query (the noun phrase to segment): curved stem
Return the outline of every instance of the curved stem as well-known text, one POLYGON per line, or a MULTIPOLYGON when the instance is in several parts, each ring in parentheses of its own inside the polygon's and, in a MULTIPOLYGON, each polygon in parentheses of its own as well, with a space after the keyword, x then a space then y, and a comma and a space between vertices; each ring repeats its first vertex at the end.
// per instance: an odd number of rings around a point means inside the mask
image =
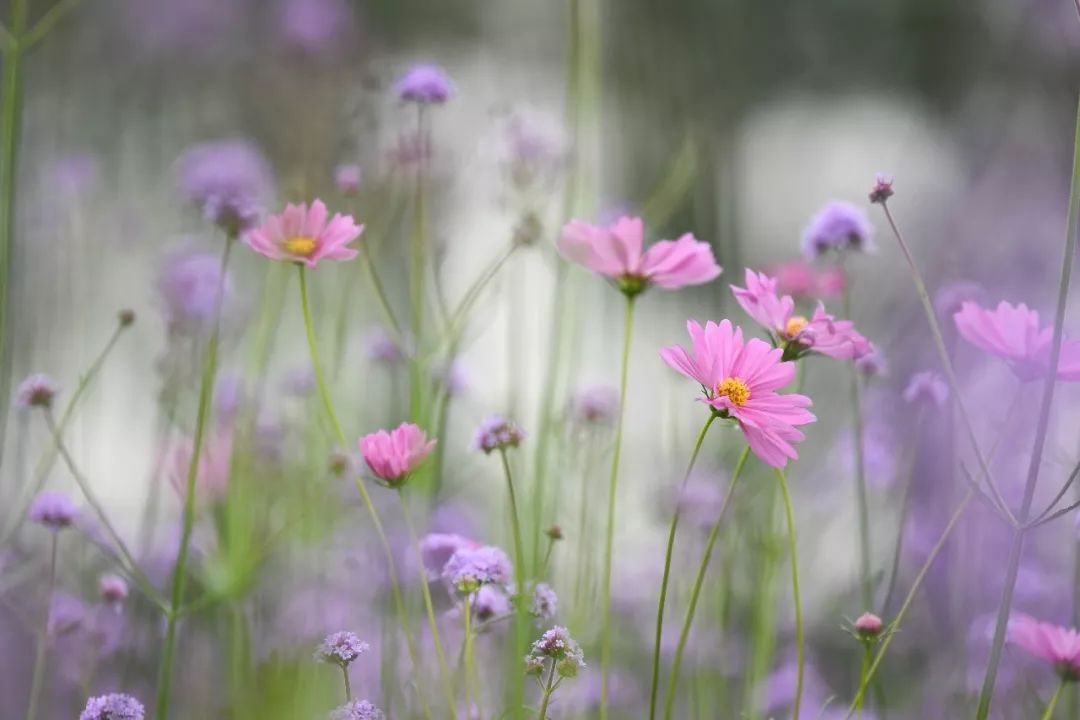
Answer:
POLYGON ((611 609, 610 605, 612 564, 616 498, 626 400, 626 393, 633 329, 635 300, 634 296, 627 296, 623 347, 620 380, 619 404, 615 432, 612 463, 609 484, 602 592, 602 607, 603 619, 602 634, 600 720, 606 720, 608 711, 608 696, 611 655, 611 609))
POLYGON ((1059 684, 1055 692, 1047 706, 1045 712, 1042 717, 1042 720, 1051 720, 1067 681, 1063 678, 1059 684))
POLYGON ((1063 326, 1068 298, 1072 267, 1075 260, 1076 238, 1080 216, 1080 99, 1078 99, 1074 144, 1073 166, 1067 225, 1067 234, 1064 249, 1049 364, 1047 371, 1036 430, 1019 517, 1020 525, 1015 531, 989 661, 980 696, 976 720, 986 720, 990 710, 998 666, 1001 658, 1021 556, 1029 516, 1038 479, 1049 422, 1063 337, 1063 326))
POLYGON ((712 412, 702 427, 695 444, 681 484, 670 526, 665 555, 665 561, 656 617, 656 627, 654 640, 653 665, 651 682, 649 720, 655 719, 658 691, 660 658, 663 624, 673 551, 681 510, 682 496, 706 435, 718 415, 712 412))
POLYGON ((182 606, 186 584, 191 536, 194 528, 197 484, 203 441, 214 391, 220 330, 221 307, 231 250, 235 239, 229 236, 226 240, 222 254, 215 300, 214 323, 208 342, 202 371, 192 451, 185 487, 186 492, 182 521, 182 531, 178 555, 172 578, 172 593, 166 618, 167 624, 158 681, 158 692, 155 716, 158 720, 167 720, 170 708, 173 668, 176 651, 178 620, 177 610, 182 606))
POLYGON ((779 480, 785 507, 785 512, 788 529, 793 597, 795 612, 797 660, 797 681, 792 720, 799 720, 804 680, 805 648, 803 619, 799 581, 797 553, 796 528, 792 502, 790 492, 784 471, 778 468, 776 474, 779 480))
POLYGON ((42 608, 39 629, 27 715, 27 720, 37 720, 40 697, 44 683, 48 637, 48 624, 56 573, 58 546, 58 532, 54 530, 51 534, 49 567, 47 585, 47 594, 42 608))
MULTIPOLYGON (((869 515, 865 467, 864 424, 862 401, 862 389, 860 383, 860 373, 854 361, 849 361, 850 391, 853 425, 853 438, 857 511, 860 567, 860 581, 861 597, 864 611, 870 611, 873 604, 873 591, 870 562, 871 551, 869 525, 869 515)), ((846 319, 852 320, 850 288, 845 285, 843 296, 843 306, 846 319)))
POLYGON ((723 500, 717 519, 710 532, 700 567, 693 587, 672 665, 665 702, 664 718, 670 720, 673 713, 680 670, 683 656, 696 610, 697 604, 711 558, 712 553, 721 528, 723 519, 738 481, 749 457, 750 451, 749 445, 740 456, 723 500))

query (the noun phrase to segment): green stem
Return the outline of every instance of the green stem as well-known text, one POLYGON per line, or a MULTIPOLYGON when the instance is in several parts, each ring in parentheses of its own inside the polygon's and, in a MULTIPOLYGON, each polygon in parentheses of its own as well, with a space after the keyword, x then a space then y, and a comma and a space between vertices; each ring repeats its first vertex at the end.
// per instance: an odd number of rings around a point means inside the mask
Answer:
POLYGON ((805 652, 804 630, 798 569, 796 531, 793 507, 790 492, 784 471, 778 468, 776 474, 779 480, 785 507, 785 514, 788 527, 788 531, 793 597, 795 612, 797 660, 797 681, 792 720, 799 720, 804 680, 805 652))
POLYGON ((555 662, 552 660, 547 679, 544 688, 542 700, 539 712, 539 720, 546 720, 548 707, 550 702, 550 698, 556 686, 554 682, 555 662))
POLYGON ((665 561, 656 616, 656 627, 654 641, 653 663, 651 683, 649 714, 650 720, 655 719, 658 692, 661 646, 664 616, 673 552, 681 508, 682 496, 708 430, 718 416, 712 411, 699 433, 681 484, 670 526, 665 555, 665 561))
POLYGON ((399 324, 393 312, 384 288, 375 268, 374 261, 367 243, 362 241, 359 245, 362 256, 362 265, 377 299, 381 311, 387 324, 387 329, 396 344, 403 353, 409 353, 410 351, 406 344, 399 324))
MULTIPOLYGON (((860 688, 866 681, 867 675, 872 661, 873 653, 869 642, 864 642, 862 660, 860 672, 860 688)), ((856 708, 861 717, 864 704, 864 695, 860 695, 857 699, 856 708)))
MULTIPOLYGON (((426 172, 426 163, 422 154, 417 166, 414 203, 415 215, 411 243, 410 292, 411 328, 414 346, 410 364, 410 419, 415 423, 423 425, 422 411, 425 380, 421 360, 424 332, 424 308, 425 302, 424 291, 427 257, 427 216, 425 180, 426 172)), ((424 112, 422 106, 418 106, 417 117, 417 129, 419 142, 425 143, 424 112)))
POLYGON ((1001 658, 1021 556, 1030 511, 1038 479, 1049 422, 1063 337, 1063 327, 1068 298, 1072 267, 1075 257, 1077 228, 1080 217, 1080 100, 1078 100, 1074 142, 1074 153, 1066 238, 1062 262, 1049 365, 1045 381, 1033 448, 1031 454, 1019 517, 1020 525, 1016 528, 1007 568, 1004 587, 990 657, 979 700, 977 720, 986 720, 990 710, 998 666, 1001 658))
POLYGON ((1042 720, 1051 720, 1060 698, 1067 683, 1067 680, 1063 678, 1060 682, 1055 692, 1047 706, 1045 712, 1042 717, 1042 720))
POLYGON ((351 682, 350 680, 348 668, 346 665, 341 665, 341 669, 343 677, 344 686, 346 698, 346 703, 351 702, 352 698, 351 682))
MULTIPOLYGON (((419 562, 420 583, 429 627, 436 653, 437 661, 448 704, 447 711, 451 717, 456 717, 457 701, 436 618, 426 569, 423 562, 419 562)), ((404 497, 399 488, 398 495, 405 523, 417 558, 423 557, 419 539, 404 497)))
POLYGON ((620 378, 619 406, 617 412, 612 463, 609 481, 602 592, 602 610, 603 614, 602 637, 600 720, 606 720, 608 712, 608 696, 611 655, 611 609, 610 604, 615 512, 619 469, 626 399, 626 393, 634 320, 635 298, 628 294, 626 301, 625 326, 620 378))
MULTIPOLYGON (((873 604, 873 592, 870 562, 871 553, 869 523, 869 515, 865 468, 864 423, 860 375, 854 361, 849 361, 850 391, 850 399, 852 411, 856 494, 860 566, 860 585, 863 610, 869 612, 873 604)), ((850 289, 845 285, 843 296, 843 306, 846 319, 852 320, 850 289)))
POLYGON ((44 684, 48 638, 48 624, 56 573, 58 546, 58 531, 51 531, 49 566, 46 597, 42 607, 33 672, 27 715, 27 720, 37 720, 38 712, 41 693, 44 684))
MULTIPOLYGON (((525 561, 523 539, 514 481, 511 468, 505 448, 500 448, 499 453, 507 484, 511 523, 514 545, 514 567, 517 596, 515 600, 516 610, 514 617, 514 657, 519 658, 524 655, 527 638, 528 592, 525 582, 525 561)), ((513 693, 516 708, 518 701, 523 701, 524 687, 515 674, 513 693)))
POLYGON ((749 445, 741 454, 733 472, 732 477, 722 502, 719 514, 709 534, 701 564, 697 573, 684 619, 672 665, 665 701, 664 716, 666 720, 672 718, 676 699, 680 670, 700 594, 710 562, 712 553, 735 489, 750 454, 749 445))

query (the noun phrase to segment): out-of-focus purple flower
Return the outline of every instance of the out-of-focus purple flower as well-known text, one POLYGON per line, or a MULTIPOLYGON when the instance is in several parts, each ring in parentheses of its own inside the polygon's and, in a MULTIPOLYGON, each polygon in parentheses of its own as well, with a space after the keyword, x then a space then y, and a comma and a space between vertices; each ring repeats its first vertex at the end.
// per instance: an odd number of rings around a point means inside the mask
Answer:
MULTIPOLYGON (((872 419, 866 425, 863 432, 863 454, 864 470, 869 483, 877 487, 888 487, 895 480, 899 462, 899 455, 895 430, 882 419, 872 419)), ((850 474, 854 473, 854 453, 855 445, 853 433, 845 431, 840 436, 833 451, 844 471, 850 474)))
POLYGON ((512 612, 513 608, 509 597, 503 589, 495 585, 488 584, 481 587, 471 598, 472 612, 477 622, 484 622, 508 615, 512 612))
POLYGON ((986 290, 976 283, 965 281, 956 281, 945 285, 934 295, 934 306, 940 320, 950 326, 952 318, 959 312, 965 302, 971 301, 982 304, 987 298, 986 290))
POLYGON ((699 470, 692 473, 678 497, 677 506, 681 516, 694 527, 704 529, 711 528, 719 516, 723 502, 723 494, 724 478, 709 472, 699 470))
POLYGON ((46 181, 49 191, 69 200, 75 199, 97 182, 101 174, 101 161, 95 154, 84 152, 75 152, 59 158, 53 162, 48 171, 46 181))
POLYGON ((143 51, 157 53, 173 51, 196 53, 202 56, 218 48, 242 15, 243 8, 237 0, 145 0, 130 0, 127 9, 128 30, 132 41, 143 51))
POLYGON ((880 204, 884 204, 894 195, 893 186, 893 177, 880 173, 876 177, 874 186, 868 196, 871 203, 880 204))
POLYGON ((918 404, 922 403, 939 408, 943 407, 948 399, 949 389, 947 385, 940 375, 931 371, 915 373, 911 378, 903 394, 904 400, 910 404, 918 404))
POLYGON ((341 193, 348 195, 355 194, 360 188, 362 181, 362 171, 360 166, 356 164, 341 164, 335 170, 334 176, 336 186, 341 193))
POLYGON ((883 354, 875 347, 868 353, 860 357, 855 360, 855 365, 860 374, 867 378, 885 377, 888 373, 888 364, 883 354))
POLYGON ((503 450, 507 448, 516 448, 526 436, 525 432, 513 422, 499 415, 495 415, 485 420, 475 433, 472 445, 472 449, 483 451, 486 455, 496 450, 503 450))
POLYGON ((542 620, 550 620, 554 618, 557 613, 558 605, 558 599, 554 590, 546 583, 538 583, 532 590, 532 599, 530 607, 530 613, 535 617, 542 620))
POLYGON ((223 280, 221 273, 221 260, 217 255, 184 248, 167 254, 159 280, 159 290, 166 322, 171 332, 187 335, 194 335, 209 332, 219 306, 218 298, 219 288, 222 295, 221 307, 226 305, 232 291, 231 279, 227 274, 223 280))
POLYGON ((367 333, 365 340, 367 356, 372 360, 387 365, 394 365, 400 363, 404 357, 404 352, 386 330, 377 326, 367 333))
POLYGON ((483 546, 474 549, 466 548, 454 553, 443 568, 442 577, 452 587, 464 594, 472 594, 487 584, 495 584, 504 585, 509 582, 513 573, 512 565, 505 552, 495 546, 483 546))
POLYGON ((262 207, 270 192, 271 174, 269 165, 262 153, 249 141, 238 139, 228 139, 195 145, 184 153, 179 162, 179 186, 184 196, 202 210, 206 218, 216 224, 233 238, 257 224, 262 207))
POLYGON ((245 391, 243 377, 235 372, 220 373, 215 385, 214 400, 217 416, 220 422, 227 424, 232 422, 244 398, 245 391))
POLYGON ((368 651, 370 647, 368 643, 361 641, 355 633, 347 631, 339 631, 329 635, 319 644, 314 653, 314 659, 318 662, 337 664, 342 667, 347 667, 362 654, 368 651))
POLYGON ((462 363, 458 360, 453 360, 433 367, 431 372, 432 380, 443 386, 447 394, 452 397, 460 396, 468 392, 470 385, 469 378, 462 363))
POLYGON ((329 716, 329 720, 385 720, 385 716, 383 712, 373 704, 366 700, 357 700, 349 703, 334 710, 329 716))
POLYGON ((526 672, 530 674, 537 674, 538 669, 542 671, 545 661, 553 662, 557 673, 562 677, 575 677, 586 667, 582 649, 570 635, 567 629, 561 626, 555 626, 545 632, 538 640, 534 642, 526 659, 526 672))
POLYGON ((310 364, 295 369, 285 374, 281 381, 282 390, 289 395, 300 398, 309 396, 315 391, 317 379, 313 368, 310 364))
POLYGON ((54 397, 59 391, 59 386, 48 376, 40 373, 31 375, 23 380, 16 391, 14 404, 16 408, 24 410, 34 407, 38 407, 47 409, 51 408, 54 397))
POLYGON ((122 577, 114 574, 108 574, 101 577, 99 581, 99 595, 101 599, 105 604, 113 606, 119 606, 128 598, 129 590, 127 583, 122 577))
POLYGON ((613 387, 605 385, 595 385, 582 390, 575 395, 572 400, 572 415, 575 420, 584 425, 609 425, 613 423, 618 412, 620 400, 618 390, 613 387))
POLYGON ((410 131, 398 134, 394 146, 388 150, 388 159, 392 164, 401 168, 408 168, 420 164, 429 164, 434 155, 434 148, 429 133, 420 134, 414 131, 410 131))
POLYGON ((512 185, 522 191, 548 183, 557 176, 566 156, 566 144, 554 123, 545 116, 530 113, 512 112, 505 121, 505 165, 512 185))
POLYGON ((280 12, 280 30, 283 41, 289 45, 310 54, 323 54, 338 50, 351 27, 353 20, 349 5, 343 0, 283 0, 280 12))
POLYGON ((49 616, 47 630, 48 637, 53 640, 72 634, 81 628, 89 615, 89 611, 85 603, 76 597, 58 591, 49 601, 49 616))
POLYGON ((874 248, 873 242, 874 228, 866 214, 861 208, 846 202, 834 201, 827 204, 811 221, 804 233, 802 245, 804 254, 811 261, 819 259, 830 251, 872 252, 874 248))
MULTIPOLYGON (((213 435, 206 438, 201 448, 196 478, 196 498, 199 502, 215 503, 224 499, 228 491, 231 468, 233 445, 233 433, 227 430, 219 430, 213 435)), ((168 479, 182 502, 187 496, 189 474, 194 453, 194 444, 192 439, 182 439, 170 449, 166 458, 168 479)))
POLYGON ((432 577, 442 577, 445 567, 452 556, 460 550, 479 549, 482 545, 461 535, 449 533, 432 533, 424 537, 420 543, 421 560, 428 575, 432 577))
POLYGON ((66 494, 52 491, 45 491, 38 494, 33 501, 29 511, 29 520, 55 531, 69 527, 79 515, 77 506, 66 494))
POLYGON ((130 695, 119 693, 113 693, 90 698, 80 716, 78 720, 143 720, 145 716, 145 708, 140 702, 130 695))
POLYGON ((439 104, 444 103, 452 97, 454 89, 451 81, 444 69, 437 65, 431 64, 418 64, 405 73, 395 84, 395 93, 401 101, 414 102, 420 104, 439 104))

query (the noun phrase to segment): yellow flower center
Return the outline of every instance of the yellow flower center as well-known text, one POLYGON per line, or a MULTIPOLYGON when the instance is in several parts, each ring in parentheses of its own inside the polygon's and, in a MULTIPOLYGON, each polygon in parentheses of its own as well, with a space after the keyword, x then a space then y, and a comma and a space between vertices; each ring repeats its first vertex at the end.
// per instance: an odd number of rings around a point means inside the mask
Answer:
POLYGON ((751 396, 751 390, 742 379, 734 377, 726 379, 716 386, 716 397, 727 397, 731 403, 738 407, 742 407, 747 403, 751 396))
POLYGON ((784 332, 787 339, 793 339, 799 335, 808 325, 809 323, 806 317, 802 316, 793 316, 787 321, 784 332))
POLYGON ((308 237, 293 237, 286 240, 283 245, 285 252, 293 256, 308 257, 314 253, 317 248, 317 243, 315 239, 308 237))

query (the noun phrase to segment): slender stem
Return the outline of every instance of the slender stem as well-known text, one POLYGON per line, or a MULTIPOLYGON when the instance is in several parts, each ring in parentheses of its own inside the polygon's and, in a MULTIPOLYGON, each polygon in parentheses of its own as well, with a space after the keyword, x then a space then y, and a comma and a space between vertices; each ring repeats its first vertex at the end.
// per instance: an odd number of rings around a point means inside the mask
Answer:
POLYGON ((619 406, 617 412, 612 463, 609 481, 602 592, 602 609, 603 617, 602 636, 600 720, 606 720, 608 712, 608 697, 611 656, 611 609, 610 604, 614 529, 618 479, 626 399, 626 393, 634 320, 635 298, 628 294, 626 301, 625 326, 620 378, 619 406))
POLYGON ((1080 474, 1080 463, 1078 463, 1070 473, 1066 481, 1054 498, 1047 506, 1045 510, 1028 523, 1031 527, 1039 524, 1049 516, 1053 512, 1055 507, 1064 496, 1080 474))
POLYGON ((58 531, 52 531, 50 542, 50 555, 47 585, 47 594, 41 609, 41 617, 38 632, 37 642, 27 716, 27 720, 37 720, 41 693, 44 684, 48 638, 48 624, 55 581, 58 549, 58 531))
POLYGON ((190 542, 195 520, 197 482, 204 436, 212 403, 217 365, 221 310, 228 265, 235 238, 229 236, 225 243, 221 258, 218 284, 215 300, 214 323, 208 342, 202 371, 192 450, 186 481, 186 491, 182 522, 182 531, 177 559, 172 576, 172 592, 166 619, 167 623, 158 680, 158 691, 155 716, 158 720, 167 720, 169 714, 179 618, 177 611, 183 604, 190 548, 190 542))
MULTIPOLYGON (((451 717, 456 717, 457 701, 436 618, 426 569, 423 562, 418 562, 421 586, 429 628, 435 649, 437 661, 448 704, 447 711, 451 717)), ((406 502, 399 488, 398 495, 405 523, 417 558, 423 557, 419 540, 406 502)))
POLYGON ((699 433, 681 483, 670 525, 665 555, 665 561, 656 616, 656 631, 655 629, 649 716, 651 720, 655 719, 658 692, 661 646, 664 616, 674 545, 681 512, 682 496, 708 430, 718 416, 713 412, 709 416, 699 433))
MULTIPOLYGON (((865 681, 872 661, 873 654, 870 643, 864 641, 862 660, 860 672, 860 688, 865 681)), ((859 713, 861 718, 864 702, 864 696, 860 696, 857 700, 856 709, 859 713)))
POLYGON ((346 698, 346 702, 351 702, 352 698, 351 682, 350 680, 348 668, 345 664, 340 665, 342 673, 346 698))
POLYGON ((362 255, 362 265, 377 299, 378 304, 386 322, 388 331, 396 344, 403 353, 411 352, 405 343, 401 328, 394 314, 381 281, 375 268, 374 260, 367 242, 362 242, 358 244, 362 255))
POLYGON ((1062 262, 1049 365, 1046 376, 1036 430, 1019 517, 1021 526, 1015 530, 990 657, 979 700, 977 720, 986 720, 990 711, 997 672, 1004 644, 1025 535, 1028 528, 1024 526, 1028 519, 1038 479, 1051 411, 1062 344, 1063 326, 1068 298, 1072 267, 1075 257, 1077 228, 1080 217, 1080 100, 1078 100, 1074 142, 1074 153, 1066 238, 1062 262))
POLYGON ((473 625, 472 618, 472 607, 473 595, 465 597, 464 610, 465 635, 463 652, 464 664, 465 712, 467 717, 482 720, 481 699, 481 693, 476 679, 475 660, 475 646, 474 637, 476 629, 473 625))
MULTIPOLYGON (((514 549, 514 561, 515 583, 517 587, 517 596, 515 600, 516 611, 514 617, 514 657, 519 659, 524 653, 527 640, 528 592, 525 582, 525 558, 522 531, 513 475, 505 448, 500 448, 499 453, 507 484, 514 549)), ((515 681, 513 688, 514 704, 524 700, 524 683, 515 681)))
POLYGON ((784 499, 790 549, 790 561, 792 577, 792 585, 796 627, 797 669, 797 681, 792 720, 799 720, 804 680, 805 652, 803 617, 799 581, 797 553, 796 528, 792 502, 790 492, 784 471, 776 468, 776 474, 779 480, 783 498, 784 499))
POLYGON ((58 0, 26 34, 20 43, 23 52, 28 52, 47 36, 56 25, 62 19, 82 1, 80 0, 58 0))
POLYGON ((555 687, 554 679, 555 667, 555 662, 551 660, 547 681, 544 687, 544 691, 539 712, 539 720, 546 720, 551 696, 555 687))
MULTIPOLYGON (((912 443, 905 465, 906 471, 906 482, 903 493, 891 566, 881 612, 881 617, 887 617, 896 585, 902 552, 905 527, 906 521, 909 513, 913 488, 916 457, 916 444, 912 443)), ((917 412, 913 427, 917 429, 922 428, 923 411, 921 405, 917 412)))
POLYGON ((694 584, 684 619, 672 665, 665 702, 664 717, 669 720, 673 715, 682 661, 700 594, 710 562, 712 553, 735 489, 750 454, 749 445, 739 457, 721 505, 720 511, 709 535, 702 560, 694 584))
POLYGON ((1067 683, 1067 680, 1063 678, 1060 682, 1054 694, 1046 707, 1045 712, 1042 717, 1042 720, 1051 720, 1060 698, 1067 683))
MULTIPOLYGON (((415 345, 410 367, 410 418, 413 422, 422 424, 421 411, 423 403, 423 388, 424 380, 420 357, 424 334, 424 308, 426 300, 424 295, 427 255, 426 163, 423 150, 416 171, 414 204, 415 214, 411 240, 410 295, 411 331, 415 345)), ((417 116, 417 126, 418 140, 423 146, 426 142, 423 107, 418 105, 417 116)))
POLYGON ((893 638, 901 628, 904 620, 930 568, 950 536, 974 495, 975 490, 969 489, 953 514, 937 542, 931 551, 916 577, 896 617, 885 632, 884 637, 871 665, 861 683, 855 699, 848 708, 847 719, 853 716, 869 685, 873 680, 891 644, 893 638))
MULTIPOLYGON (((380 542, 384 554, 396 611, 403 631, 415 671, 419 674, 420 666, 419 654, 412 634, 396 568, 396 563, 379 515, 363 482, 357 478, 356 485, 380 542)), ((319 356, 307 286, 305 267, 298 264, 302 307, 308 344, 321 400, 334 432, 335 438, 343 450, 348 444, 337 415, 332 398, 326 383, 319 356)), ((425 716, 430 718, 430 710, 425 693, 418 693, 423 704, 425 716)))
MULTIPOLYGON (((870 562, 871 553, 869 523, 869 514, 865 468, 864 425, 860 373, 854 361, 849 361, 850 397, 852 413, 856 495, 860 566, 860 585, 863 610, 868 612, 873 606, 873 591, 870 562)), ((843 304, 845 316, 848 320, 852 319, 850 289, 845 285, 843 296, 843 304)))
POLYGON ((512 243, 490 263, 472 285, 467 289, 458 305, 450 314, 446 336, 446 344, 452 348, 456 347, 465 326, 466 321, 471 310, 487 286, 498 274, 503 265, 511 258, 519 246, 512 243))

